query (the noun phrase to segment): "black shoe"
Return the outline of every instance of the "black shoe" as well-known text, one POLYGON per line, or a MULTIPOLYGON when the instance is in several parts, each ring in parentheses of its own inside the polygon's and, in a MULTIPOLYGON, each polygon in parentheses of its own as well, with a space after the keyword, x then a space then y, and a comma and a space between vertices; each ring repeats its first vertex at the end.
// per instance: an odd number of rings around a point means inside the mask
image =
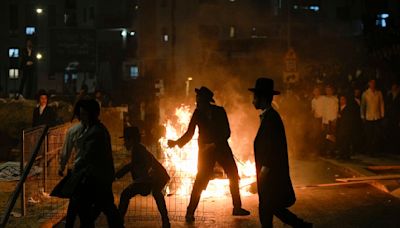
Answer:
POLYGON ((232 214, 234 216, 246 216, 250 215, 250 212, 242 208, 234 208, 232 214))
POLYGON ((195 220, 194 214, 192 214, 186 213, 185 217, 185 221, 188 223, 193 223, 195 220))

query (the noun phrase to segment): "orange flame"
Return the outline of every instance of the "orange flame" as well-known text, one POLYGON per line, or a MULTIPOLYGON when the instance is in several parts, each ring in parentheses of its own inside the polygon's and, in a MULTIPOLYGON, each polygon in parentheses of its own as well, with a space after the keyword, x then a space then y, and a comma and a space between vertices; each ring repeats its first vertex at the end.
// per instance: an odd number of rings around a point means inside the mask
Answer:
MULTIPOLYGON (((169 148, 167 144, 168 139, 176 139, 183 135, 187 129, 192 115, 189 106, 182 105, 175 110, 176 121, 169 120, 168 119, 164 125, 166 129, 166 135, 159 140, 165 159, 163 165, 169 170, 172 180, 167 189, 167 194, 174 194, 180 196, 186 196, 190 195, 195 177, 197 173, 198 147, 198 129, 196 128, 193 138, 184 147, 180 148, 179 147, 169 148)), ((240 187, 241 195, 248 195, 250 194, 248 190, 251 184, 256 181, 256 174, 254 162, 249 161, 243 162, 237 159, 237 163, 240 179, 240 187)), ((229 187, 229 179, 214 179, 209 182, 206 190, 202 192, 202 197, 221 197, 230 194, 229 187)))

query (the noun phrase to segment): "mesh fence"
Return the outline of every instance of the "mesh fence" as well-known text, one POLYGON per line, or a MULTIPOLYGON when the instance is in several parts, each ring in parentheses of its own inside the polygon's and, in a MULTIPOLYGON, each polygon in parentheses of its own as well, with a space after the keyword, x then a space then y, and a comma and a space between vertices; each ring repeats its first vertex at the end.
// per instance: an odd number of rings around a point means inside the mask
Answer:
MULTIPOLYGON (((61 179, 58 175, 59 162, 58 162, 61 151, 67 130, 73 125, 69 123, 51 128, 48 132, 34 165, 40 172, 36 175, 29 177, 25 183, 22 200, 22 209, 27 217, 38 217, 55 221, 65 216, 68 200, 49 196, 49 194, 55 186, 61 179)), ((161 219, 154 199, 151 194, 148 196, 136 196, 130 200, 128 211, 125 217, 125 221, 151 221, 161 219)), ((190 194, 178 196, 172 193, 165 196, 168 212, 171 220, 183 221, 186 212, 186 208, 189 203, 190 194)), ((23 138, 23 155, 21 161, 24 164, 29 160, 32 148, 40 136, 41 128, 24 131, 23 138)), ((113 153, 116 170, 131 160, 130 153, 123 146, 123 140, 113 141, 113 153)), ((122 178, 114 182, 113 189, 116 205, 118 205, 120 195, 126 186, 132 183, 131 175, 127 174, 122 178)), ((167 170, 171 176, 171 180, 168 185, 169 189, 174 189, 181 180, 183 174, 174 170, 167 170)), ((198 222, 205 219, 205 199, 201 199, 195 215, 198 222)), ((72 168, 73 157, 67 167, 72 168)), ((161 154, 156 151, 150 151, 154 154, 161 154)), ((110 132, 120 136, 122 132, 118 133, 110 132)), ((156 146, 148 148, 158 148, 156 146)), ((161 158, 160 163, 164 163, 161 158)))

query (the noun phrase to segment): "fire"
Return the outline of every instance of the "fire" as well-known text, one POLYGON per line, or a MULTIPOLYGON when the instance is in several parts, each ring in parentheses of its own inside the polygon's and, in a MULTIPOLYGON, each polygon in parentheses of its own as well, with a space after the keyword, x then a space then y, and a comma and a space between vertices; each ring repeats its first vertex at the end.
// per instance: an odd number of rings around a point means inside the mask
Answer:
MULTIPOLYGON (((177 146, 173 148, 168 148, 167 143, 168 139, 177 139, 185 133, 189 124, 192 113, 191 114, 189 106, 182 105, 175 110, 175 117, 178 118, 174 121, 168 119, 164 125, 166 129, 166 135, 159 140, 165 159, 163 164, 167 169, 172 177, 171 182, 167 188, 167 193, 182 196, 186 196, 190 195, 195 177, 197 173, 198 147, 198 130, 197 128, 191 141, 186 144, 182 149, 177 146)), ((249 161, 242 162, 236 158, 236 163, 238 167, 240 179, 240 190, 242 196, 250 194, 248 190, 251 184, 256 181, 256 174, 254 162, 249 161)), ((229 179, 214 179, 209 182, 206 190, 202 192, 202 197, 220 197, 230 194, 229 187, 229 179)))

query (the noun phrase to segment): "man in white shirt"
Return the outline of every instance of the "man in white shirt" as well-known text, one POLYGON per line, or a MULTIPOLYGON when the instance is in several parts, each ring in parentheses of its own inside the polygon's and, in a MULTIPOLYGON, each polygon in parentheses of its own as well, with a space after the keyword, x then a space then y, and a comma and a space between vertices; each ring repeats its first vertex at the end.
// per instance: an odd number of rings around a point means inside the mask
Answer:
POLYGON ((382 141, 381 122, 384 116, 384 102, 383 97, 381 91, 376 89, 376 80, 372 78, 368 83, 369 88, 362 94, 361 101, 361 117, 365 123, 366 145, 366 152, 370 154, 376 154, 380 150, 382 141))
POLYGON ((331 85, 327 85, 325 89, 326 94, 327 95, 323 97, 323 113, 322 117, 323 129, 323 134, 325 139, 326 139, 325 143, 324 150, 323 152, 327 154, 325 155, 329 155, 334 152, 335 142, 336 141, 334 137, 336 128, 336 121, 338 116, 339 106, 339 102, 337 96, 334 95, 334 89, 331 85))
POLYGON ((316 147, 316 153, 320 154, 322 147, 323 140, 322 133, 322 119, 324 107, 324 96, 321 95, 321 91, 320 87, 316 86, 313 91, 313 98, 311 101, 311 109, 313 118, 312 125, 312 133, 311 140, 315 143, 316 147))

